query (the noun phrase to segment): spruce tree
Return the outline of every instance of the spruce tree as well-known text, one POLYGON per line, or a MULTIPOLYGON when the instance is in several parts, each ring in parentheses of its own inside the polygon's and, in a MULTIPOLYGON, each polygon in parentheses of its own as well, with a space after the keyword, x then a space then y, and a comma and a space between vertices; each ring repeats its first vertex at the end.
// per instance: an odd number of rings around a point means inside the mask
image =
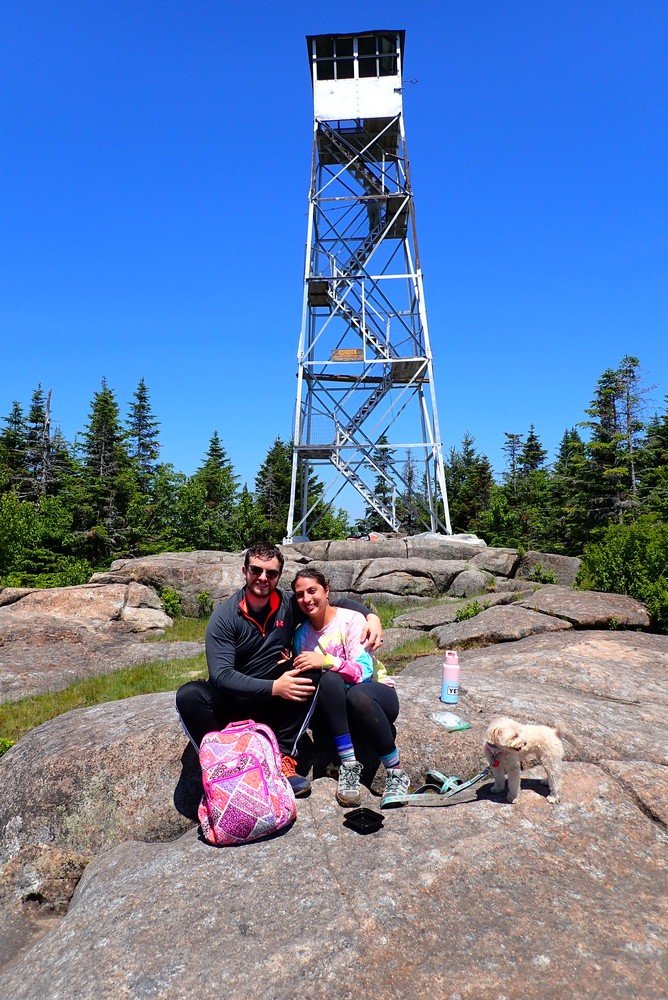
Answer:
POLYGON ((201 536, 196 547, 201 548, 230 550, 233 546, 233 533, 232 520, 237 501, 238 487, 238 479, 216 430, 211 437, 204 462, 192 478, 194 483, 203 490, 202 494, 204 507, 201 536))
POLYGON ((645 444, 640 456, 639 465, 640 484, 639 493, 641 508, 644 513, 659 515, 663 520, 668 521, 668 395, 664 399, 667 405, 662 414, 655 414, 647 425, 645 444))
POLYGON ((547 456, 547 452, 543 447, 532 423, 526 438, 517 457, 517 461, 518 471, 523 475, 533 472, 541 468, 544 464, 547 456))
POLYGON ((504 432, 505 443, 501 448, 507 456, 507 469, 503 477, 505 482, 511 487, 511 491, 514 493, 516 489, 520 450, 522 442, 522 435, 508 432, 504 432))
MULTIPOLYGON (((386 447, 388 443, 387 435, 383 434, 378 440, 377 444, 372 453, 372 458, 376 471, 373 489, 374 496, 385 509, 391 512, 395 499, 395 492, 388 473, 393 461, 393 451, 386 447)), ((367 504, 365 508, 365 519, 356 521, 356 527, 359 532, 367 534, 372 531, 384 532, 391 531, 391 526, 371 504, 367 504)))
POLYGON ((290 497, 292 466, 292 450, 290 444, 282 440, 279 435, 274 441, 256 475, 254 491, 258 514, 261 519, 264 540, 279 544, 285 536, 290 497))
POLYGON ((647 390, 641 388, 638 358, 627 355, 622 360, 618 369, 606 369, 597 381, 594 398, 585 412, 591 419, 582 423, 592 433, 587 445, 587 453, 591 461, 592 481, 592 514, 596 529, 601 529, 611 522, 619 522, 625 517, 636 517, 638 504, 636 468, 643 424, 640 418, 642 397, 647 390))
POLYGON ((84 529, 88 533, 90 556, 94 560, 121 550, 125 542, 126 516, 130 500, 138 491, 119 418, 119 410, 114 394, 103 377, 100 391, 95 394, 91 403, 88 421, 83 434, 82 453, 82 498, 84 529))
POLYGON ((585 443, 575 427, 565 431, 559 446, 557 456, 552 472, 552 489, 557 538, 561 545, 554 550, 573 555, 580 555, 588 539, 593 521, 591 510, 591 465, 586 453, 585 443))
POLYGON ((476 531, 483 511, 487 508, 494 483, 491 465, 487 456, 478 453, 474 447, 475 439, 467 430, 463 436, 460 451, 452 447, 445 464, 446 480, 451 521, 455 531, 476 531))
POLYGON ((26 444, 26 465, 30 496, 35 499, 46 495, 52 478, 51 455, 50 401, 51 392, 46 398, 40 384, 32 394, 31 403, 27 419, 26 444))
POLYGON ((402 477, 404 485, 403 495, 397 499, 396 512, 402 530, 409 534, 413 534, 430 526, 426 512, 428 508, 420 492, 416 465, 412 455, 409 450, 402 471, 402 477))
POLYGON ((126 434, 130 455, 136 467, 138 484, 142 493, 149 494, 160 452, 159 437, 159 423, 154 417, 150 403, 148 390, 144 378, 141 378, 133 397, 126 423, 126 434))
POLYGON ((11 413, 3 420, 5 426, 0 433, 0 490, 5 491, 11 489, 15 490, 18 496, 24 498, 28 490, 28 478, 26 464, 28 439, 27 434, 27 426, 21 402, 13 401, 11 413))

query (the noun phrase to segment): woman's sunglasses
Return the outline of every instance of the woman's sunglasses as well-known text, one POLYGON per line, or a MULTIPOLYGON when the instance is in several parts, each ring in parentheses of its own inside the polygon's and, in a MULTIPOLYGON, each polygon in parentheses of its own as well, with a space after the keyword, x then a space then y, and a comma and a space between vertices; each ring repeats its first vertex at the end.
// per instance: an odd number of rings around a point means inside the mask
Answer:
POLYGON ((279 578, 280 571, 275 569, 269 569, 255 565, 248 565, 247 570, 255 577, 260 578, 264 572, 268 580, 273 581, 279 578))

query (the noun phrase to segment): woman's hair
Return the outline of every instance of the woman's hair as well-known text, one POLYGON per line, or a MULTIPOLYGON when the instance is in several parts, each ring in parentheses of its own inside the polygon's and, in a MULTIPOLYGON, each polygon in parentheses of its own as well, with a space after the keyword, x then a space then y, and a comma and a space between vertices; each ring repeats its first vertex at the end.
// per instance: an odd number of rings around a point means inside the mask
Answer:
POLYGON ((315 569, 308 569, 308 568, 299 571, 294 578, 291 585, 294 593, 296 582, 301 579, 313 579, 326 590, 329 586, 329 582, 322 572, 315 569))

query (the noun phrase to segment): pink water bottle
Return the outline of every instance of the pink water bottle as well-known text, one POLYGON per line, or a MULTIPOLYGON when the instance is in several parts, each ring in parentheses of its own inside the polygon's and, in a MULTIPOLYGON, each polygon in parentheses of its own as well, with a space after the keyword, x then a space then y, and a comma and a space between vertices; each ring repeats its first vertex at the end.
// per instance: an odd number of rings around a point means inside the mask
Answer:
POLYGON ((442 668, 442 681, 440 699, 443 703, 450 704, 457 704, 459 699, 460 670, 457 652, 452 650, 446 650, 445 657, 442 668))

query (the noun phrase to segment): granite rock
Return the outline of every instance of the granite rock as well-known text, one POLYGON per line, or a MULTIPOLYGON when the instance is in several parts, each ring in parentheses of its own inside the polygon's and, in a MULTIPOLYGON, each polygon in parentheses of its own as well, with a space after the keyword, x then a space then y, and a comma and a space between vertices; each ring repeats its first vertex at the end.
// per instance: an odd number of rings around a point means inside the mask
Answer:
POLYGON ((527 551, 520 560, 515 571, 515 577, 522 579, 530 579, 541 572, 553 574, 555 578, 554 583, 565 586, 572 586, 575 582, 581 561, 578 557, 574 557, 535 551, 527 551))
POLYGON ((620 627, 625 628, 648 628, 651 623, 646 609, 642 603, 628 596, 591 591, 577 591, 560 586, 546 585, 520 601, 520 606, 549 615, 561 618, 571 623, 576 628, 620 627))
POLYGON ((581 997, 660 996, 664 986, 661 969, 665 912, 656 888, 666 879, 665 834, 628 798, 616 780, 593 764, 566 765, 563 804, 553 807, 545 800, 543 787, 528 776, 515 807, 483 797, 455 808, 400 810, 386 814, 382 830, 364 838, 343 826, 330 781, 320 781, 310 799, 299 802, 296 826, 282 836, 236 849, 215 850, 202 843, 193 830, 170 845, 128 842, 99 857, 85 872, 65 919, 0 975, 0 992, 23 1000, 116 998, 177 1000, 210 993, 212 983, 223 983, 226 994, 242 1000, 265 996, 283 1000, 299 996, 348 1000, 353 997, 581 997), (220 934, 224 923, 224 947, 212 947, 212 938, 220 934))
POLYGON ((462 648, 473 645, 482 646, 517 640, 538 633, 563 630, 572 628, 571 624, 558 618, 528 610, 514 603, 506 606, 492 607, 463 622, 442 626, 432 631, 440 648, 462 648))

